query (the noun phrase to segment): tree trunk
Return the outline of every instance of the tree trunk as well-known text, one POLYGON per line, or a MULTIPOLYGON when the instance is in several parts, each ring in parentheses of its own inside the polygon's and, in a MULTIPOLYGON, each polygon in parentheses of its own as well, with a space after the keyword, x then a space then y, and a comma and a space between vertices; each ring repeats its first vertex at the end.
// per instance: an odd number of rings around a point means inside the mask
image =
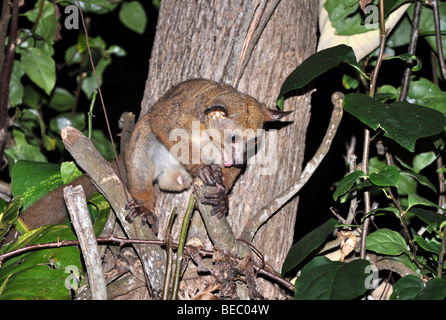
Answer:
MULTIPOLYGON (((230 0, 220 1, 198 0, 194 1, 162 0, 156 34, 150 64, 149 73, 141 108, 141 115, 146 113, 156 100, 171 86, 190 78, 206 78, 231 85, 273 108, 282 83, 288 74, 306 58, 315 51, 318 8, 318 2, 313 0, 230 0)), ((283 190, 300 174, 304 155, 306 129, 310 118, 310 93, 285 100, 285 110, 295 110, 283 125, 277 126, 277 151, 271 150, 271 157, 277 152, 277 169, 268 175, 258 175, 262 165, 257 163, 248 166, 245 173, 238 179, 230 195, 230 209, 228 220, 237 238, 250 217, 283 190)), ((263 254, 267 263, 279 272, 281 266, 293 240, 298 201, 297 196, 285 206, 260 228, 252 242, 263 254)), ((175 205, 179 214, 173 234, 176 241, 180 225, 191 191, 179 195, 159 194, 156 212, 160 220, 160 236, 164 236, 168 218, 175 205)), ((264 281, 259 283, 259 291, 267 298, 274 299, 279 297, 279 289, 264 281)), ((267 132, 266 146, 268 151, 270 133, 267 132)))

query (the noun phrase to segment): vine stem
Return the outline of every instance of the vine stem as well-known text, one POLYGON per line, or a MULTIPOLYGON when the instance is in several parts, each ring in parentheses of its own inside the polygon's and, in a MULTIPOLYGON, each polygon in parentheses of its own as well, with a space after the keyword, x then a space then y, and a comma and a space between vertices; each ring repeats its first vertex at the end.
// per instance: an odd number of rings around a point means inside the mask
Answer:
MULTIPOLYGON (((417 42, 419 25, 421 16, 422 4, 420 1, 416 1, 414 5, 414 11, 412 20, 411 29, 410 39, 408 47, 408 53, 414 55, 416 51, 417 42)), ((410 82, 410 78, 412 73, 411 61, 407 61, 404 73, 399 101, 405 101, 407 97, 410 82)))
MULTIPOLYGON (((4 260, 29 251, 52 248, 57 248, 67 246, 75 246, 79 245, 79 240, 68 240, 64 241, 49 243, 28 245, 24 247, 6 253, 0 254, 0 267, 4 260)), ((153 245, 166 246, 165 240, 130 239, 119 237, 112 235, 111 236, 95 238, 98 243, 116 243, 122 246, 129 244, 149 244, 153 245)), ((285 279, 255 264, 252 266, 258 274, 275 281, 290 291, 294 292, 294 285, 285 279)), ((198 252, 203 256, 214 256, 214 250, 207 250, 202 248, 198 248, 198 252)), ((171 248, 178 248, 179 244, 171 242, 171 248)), ((186 244, 185 247, 189 247, 186 244)))
POLYGON ((437 273, 437 277, 440 278, 442 278, 443 270, 444 259, 446 244, 446 226, 443 226, 442 236, 442 240, 441 249, 438 261, 437 273))
POLYGON ((172 246, 172 232, 173 222, 176 215, 176 207, 175 207, 172 212, 169 220, 168 227, 167 227, 165 239, 167 239, 165 243, 166 247, 166 269, 163 288, 162 299, 163 300, 168 300, 170 281, 172 270, 172 257, 173 253, 172 246))
POLYGON ((187 231, 190 223, 190 218, 194 208, 195 199, 193 193, 190 197, 189 203, 184 217, 183 219, 180 236, 177 252, 176 264, 175 275, 172 294, 172 300, 176 300, 178 295, 179 285, 181 273, 184 247, 186 242, 187 231))
POLYGON ((399 201, 394 195, 392 192, 390 187, 387 187, 386 190, 387 193, 391 199, 393 201, 399 212, 401 224, 402 224, 404 231, 409 242, 413 249, 413 255, 412 257, 414 261, 417 265, 423 276, 424 277, 426 277, 423 266, 422 265, 419 261, 416 256, 417 247, 413 241, 411 234, 405 220, 405 212, 402 207, 399 201))
MULTIPOLYGON (((380 36, 380 46, 379 53, 376 64, 371 79, 369 96, 374 98, 376 91, 376 86, 378 74, 383 60, 386 40, 386 35, 384 13, 384 0, 379 0, 379 14, 380 36)), ((361 170, 368 176, 368 161, 369 157, 370 143, 371 139, 369 130, 365 128, 364 133, 364 141, 361 170)), ((363 226, 363 230, 361 240, 361 248, 360 255, 361 259, 366 259, 366 240, 368 232, 370 222, 370 218, 368 216, 364 221, 363 226)), ((364 211, 366 215, 371 209, 371 200, 369 191, 364 191, 364 211)))
POLYGON ((435 28, 436 46, 437 45, 438 58, 440 65, 440 69, 442 73, 443 77, 446 77, 446 64, 445 64, 443 51, 441 35, 440 18, 438 4, 438 0, 432 0, 431 3, 433 11, 433 15, 435 28))
POLYGON ((297 194, 308 181, 328 152, 334 139, 336 133, 343 116, 343 103, 344 95, 340 92, 336 92, 332 94, 333 110, 327 130, 323 139, 318 149, 310 161, 306 165, 300 176, 289 186, 255 214, 250 219, 242 231, 240 238, 241 239, 247 242, 251 242, 259 228, 287 202, 297 194))
MULTIPOLYGON (((96 79, 97 88, 99 95, 104 114, 104 117, 110 140, 116 161, 117 167, 117 171, 122 182, 123 179, 122 170, 121 170, 115 145, 109 122, 107 110, 104 101, 102 93, 100 86, 99 80, 94 63, 89 42, 89 38, 85 20, 79 0, 76 0, 77 2, 80 13, 82 24, 85 34, 87 47, 89 55, 91 67, 96 79)), ((130 198, 124 187, 124 193, 128 203, 130 202, 130 198)))

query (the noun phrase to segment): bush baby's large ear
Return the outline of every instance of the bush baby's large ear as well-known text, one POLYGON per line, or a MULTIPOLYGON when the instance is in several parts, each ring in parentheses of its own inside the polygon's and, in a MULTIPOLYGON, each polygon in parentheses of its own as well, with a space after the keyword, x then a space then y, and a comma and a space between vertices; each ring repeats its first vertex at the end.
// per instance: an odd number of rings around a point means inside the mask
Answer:
POLYGON ((294 111, 281 111, 268 108, 265 108, 264 111, 265 118, 265 122, 276 121, 288 115, 294 111))

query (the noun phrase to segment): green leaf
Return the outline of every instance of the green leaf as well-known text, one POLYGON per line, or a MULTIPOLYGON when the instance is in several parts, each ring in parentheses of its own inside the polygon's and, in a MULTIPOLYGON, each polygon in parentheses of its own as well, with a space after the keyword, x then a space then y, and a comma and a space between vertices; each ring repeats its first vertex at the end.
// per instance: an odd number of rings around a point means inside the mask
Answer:
POLYGON ((415 0, 386 0, 384 3, 384 9, 385 17, 386 17, 395 10, 402 5, 406 3, 413 2, 417 1, 415 0))
POLYGON ((414 151, 416 141, 421 138, 425 137, 429 137, 439 133, 443 130, 446 124, 446 119, 443 114, 430 108, 412 104, 405 102, 398 102, 388 105, 380 102, 366 95, 360 94, 347 94, 344 99, 344 109, 348 112, 373 129, 376 130, 380 128, 385 131, 385 136, 396 141, 402 146, 412 152, 414 151))
MULTIPOLYGON (((100 53, 102 56, 102 54, 105 50, 107 46, 106 42, 99 36, 97 37, 89 37, 88 44, 89 45, 93 55, 93 57, 95 57, 95 53, 100 53)), ((77 51, 81 53, 88 52, 88 49, 87 42, 85 34, 81 33, 80 33, 78 37, 77 46, 77 51)))
POLYGON ((73 161, 68 161, 70 162, 63 162, 60 169, 61 177, 63 184, 67 184, 71 182, 77 178, 83 175, 83 173, 81 172, 73 161))
POLYGON ((365 27, 363 16, 357 1, 354 5, 351 0, 333 0, 331 1, 325 1, 324 6, 328 13, 332 25, 336 30, 336 35, 350 35, 362 33, 378 28, 375 27, 371 29, 365 27))
POLYGON ((378 172, 374 172, 369 175, 369 177, 370 181, 375 185, 382 187, 390 186, 394 186, 397 187, 399 183, 400 179, 400 175, 399 171, 396 167, 392 166, 386 166, 378 172))
POLYGON ((123 57, 127 55, 127 52, 121 47, 117 45, 111 45, 107 50, 109 54, 111 54, 115 55, 119 57, 123 57))
POLYGON ((277 98, 277 103, 282 110, 283 106, 283 101, 286 94, 294 90, 303 88, 304 87, 317 77, 342 63, 347 63, 356 66, 357 64, 355 55, 351 47, 344 45, 340 45, 338 46, 319 51, 308 58, 287 77, 282 86, 278 97, 277 98))
POLYGON ((302 300, 350 300, 356 298, 365 293, 366 289, 366 281, 372 271, 369 261, 357 259, 349 263, 345 263, 337 261, 331 261, 325 257, 316 257, 311 261, 302 269, 301 276, 297 279, 295 289, 295 299, 302 300))
POLYGON ((344 74, 342 79, 342 83, 345 89, 346 88, 348 90, 353 90, 359 87, 359 81, 358 79, 347 74, 344 74))
POLYGON ((366 176, 366 174, 359 170, 351 173, 347 175, 339 182, 335 191, 333 195, 333 199, 336 201, 341 196, 347 193, 355 184, 358 179, 366 176))
POLYGON ((433 207, 438 209, 443 210, 441 207, 427 199, 416 194, 409 194, 408 197, 408 207, 406 211, 412 210, 411 209, 412 207, 418 205, 433 207))
POLYGON ((68 67, 74 64, 80 64, 81 62, 82 56, 79 51, 78 49, 78 45, 75 45, 68 47, 65 53, 64 58, 66 60, 64 60, 68 67))
MULTIPOLYGON (((89 99, 90 99, 93 93, 97 88, 97 81, 95 76, 92 72, 88 77, 84 78, 83 82, 82 83, 82 90, 89 99)), ((99 85, 102 85, 103 79, 103 74, 105 71, 107 67, 111 62, 111 58, 109 57, 107 58, 101 58, 97 64, 96 67, 96 72, 98 77, 99 83, 99 85)))
POLYGON ((72 113, 63 113, 65 114, 61 114, 50 120, 50 129, 57 134, 60 135, 61 130, 67 126, 71 126, 76 128, 79 130, 84 130, 86 126, 86 119, 85 114, 81 113, 77 113, 73 115, 72 113))
POLYGON ((9 230, 11 225, 16 221, 19 214, 23 202, 22 198, 19 196, 11 200, 7 205, 5 209, 0 215, 0 241, 9 230))
POLYGON ((444 279, 436 278, 431 280, 424 285, 423 281, 419 277, 412 275, 408 275, 396 282, 394 286, 394 290, 390 298, 392 300, 443 300, 446 296, 446 280, 444 279))
POLYGON ((33 23, 36 21, 38 15, 40 15, 38 24, 36 26, 33 37, 36 38, 36 34, 43 39, 43 41, 51 45, 53 44, 54 35, 58 27, 57 20, 55 13, 55 8, 53 4, 48 1, 43 1, 43 8, 41 12, 40 7, 41 1, 36 1, 35 6, 32 10, 27 11, 24 15, 33 23))
POLYGON ((40 162, 47 162, 46 157, 41 153, 39 148, 29 144, 27 142, 23 143, 17 144, 13 147, 4 151, 8 159, 10 168, 10 173, 11 173, 16 163, 21 160, 40 162))
POLYGON ((37 110, 32 108, 29 108, 24 110, 23 109, 21 123, 23 124, 25 119, 26 120, 30 120, 34 122, 38 123, 39 127, 40 127, 40 131, 44 148, 48 151, 51 151, 55 149, 55 139, 50 137, 46 134, 46 125, 41 114, 37 110))
POLYGON ((398 216, 399 214, 399 212, 397 208, 393 207, 383 207, 385 208, 380 208, 374 209, 368 212, 365 216, 361 218, 361 223, 367 217, 368 217, 371 215, 377 215, 377 213, 382 212, 389 212, 393 213, 393 214, 398 216))
POLYGON ((411 300, 424 288, 424 284, 422 280, 418 277, 414 275, 408 275, 396 282, 394 286, 394 290, 390 298, 392 300, 411 300))
POLYGON ((412 171, 401 171, 400 174, 403 175, 405 175, 414 178, 421 184, 428 187, 435 192, 437 192, 437 190, 435 186, 424 176, 420 174, 416 173, 412 171))
POLYGON ((418 235, 414 235, 413 239, 415 243, 417 243, 423 250, 434 253, 438 255, 440 254, 441 248, 441 242, 437 241, 435 238, 431 239, 427 238, 424 238, 418 235))
POLYGON ((67 90, 63 88, 57 87, 54 91, 52 95, 48 104, 50 108, 59 112, 65 112, 71 110, 72 107, 74 102, 74 96, 67 90))
POLYGON ((21 59, 22 66, 25 72, 32 81, 38 86, 44 90, 47 95, 49 95, 54 87, 56 78, 55 67, 55 61, 45 52, 39 48, 30 47, 22 54, 21 59))
POLYGON ((421 77, 412 77, 409 86, 407 101, 420 105, 432 108, 443 113, 443 115, 446 115, 446 92, 443 92, 439 87, 429 80, 421 77))
POLYGON ((162 0, 152 0, 152 3, 154 7, 158 10, 160 9, 161 1, 162 0))
POLYGON ((420 208, 411 208, 410 212, 415 215, 427 224, 426 228, 428 232, 431 232, 436 229, 445 221, 446 221, 446 217, 442 215, 437 213, 436 211, 428 210, 420 208))
POLYGON ((410 152, 406 149, 395 143, 391 147, 393 151, 394 156, 399 162, 402 166, 416 173, 420 173, 424 169, 431 165, 438 157, 442 153, 444 149, 444 134, 440 134, 435 136, 430 137, 420 140, 416 143, 416 147, 414 152, 410 152))
POLYGON ((44 163, 25 161, 20 161, 15 164, 12 175, 12 191, 14 196, 20 195, 23 199, 23 204, 22 211, 26 210, 31 205, 38 200, 44 195, 62 185, 63 183, 60 174, 60 169, 58 164, 44 163))
POLYGON ((402 60, 406 62, 412 60, 416 61, 417 63, 413 68, 412 66, 412 71, 418 71, 421 69, 422 65, 422 60, 416 56, 408 53, 404 53, 406 54, 402 54, 394 56, 388 56, 383 60, 389 60, 397 58, 402 60))
POLYGON ((393 256, 402 254, 403 253, 408 253, 407 245, 403 237, 398 233, 390 229, 382 228, 368 235, 367 238, 366 249, 373 251, 380 254, 393 255, 393 256))
POLYGON ((7 204, 5 200, 1 198, 0 199, 0 211, 3 212, 4 212, 4 211, 6 208, 7 204))
POLYGON ((13 68, 10 81, 9 88, 9 100, 12 106, 16 106, 22 103, 22 102, 24 95, 24 90, 23 86, 21 82, 21 79, 24 74, 24 72, 22 67, 19 61, 15 60, 14 61, 13 68))
POLYGON ((39 103, 41 99, 41 95, 34 85, 31 84, 27 84, 24 88, 24 90, 23 103, 27 106, 37 109, 39 105, 39 103))
MULTIPOLYGON (((113 0, 79 0, 82 11, 86 13, 86 12, 90 12, 100 14, 104 14, 112 11, 117 7, 118 3, 117 1, 113 0)), ((67 4, 71 4, 71 0, 70 2, 67 2, 67 4)))
MULTIPOLYGON (((108 136, 104 134, 104 132, 98 129, 93 129, 91 139, 95 147, 98 151, 105 159, 109 161, 114 160, 115 154, 113 150, 113 147, 108 136)), ((88 132, 84 132, 85 135, 88 132)))
MULTIPOLYGON (((366 20, 374 17, 369 17, 374 11, 365 14, 360 8, 358 1, 346 0, 332 0, 324 2, 324 7, 327 11, 332 25, 336 30, 336 35, 355 35, 368 32, 379 28, 378 21, 368 21, 369 25, 366 26, 366 20)), ((405 3, 415 1, 413 0, 386 0, 384 3, 384 12, 386 19, 389 14, 405 3)), ((374 0, 371 5, 375 8, 374 12, 378 15, 378 1, 374 0)), ((377 15, 376 19, 378 19, 377 15)))
POLYGON ((139 2, 135 1, 129 2, 123 2, 121 8, 119 12, 119 19, 126 27, 135 32, 141 34, 143 33, 146 27, 147 23, 147 16, 143 7, 139 2))
POLYGON ((411 177, 407 175, 401 174, 400 181, 398 188, 398 194, 401 196, 406 196, 410 194, 415 193, 417 192, 417 188, 419 184, 416 180, 411 177))
POLYGON ((96 192, 88 198, 88 205, 92 220, 94 222, 93 226, 96 236, 100 236, 99 235, 106 223, 108 219, 110 211, 110 205, 103 195, 98 192, 96 192))
POLYGON ((41 13, 40 8, 41 1, 37 1, 33 9, 29 10, 23 14, 31 22, 35 22, 39 14, 40 11, 40 16, 40 19, 49 17, 54 16, 54 5, 48 1, 44 0, 46 1, 43 1, 43 8, 41 13))
MULTIPOLYGON (((0 272, 0 284, 4 287, 0 297, 1 300, 24 299, 30 300, 45 299, 71 299, 70 289, 66 287, 66 280, 70 280, 71 273, 67 272, 67 268, 75 268, 82 271, 81 259, 79 250, 74 246, 68 246, 58 248, 34 250, 11 258, 3 262, 0 272)), ((49 243, 67 240, 74 240, 76 239, 70 227, 63 225, 52 225, 42 227, 31 231, 21 236, 16 243, 2 248, 1 253, 8 252, 30 245, 41 243, 49 243)))
POLYGON ((282 266, 282 275, 283 275, 294 268, 302 262, 307 256, 321 245, 325 240, 328 234, 329 234, 334 230, 337 223, 335 219, 331 218, 323 224, 306 235, 295 244, 291 248, 288 253, 282 266))

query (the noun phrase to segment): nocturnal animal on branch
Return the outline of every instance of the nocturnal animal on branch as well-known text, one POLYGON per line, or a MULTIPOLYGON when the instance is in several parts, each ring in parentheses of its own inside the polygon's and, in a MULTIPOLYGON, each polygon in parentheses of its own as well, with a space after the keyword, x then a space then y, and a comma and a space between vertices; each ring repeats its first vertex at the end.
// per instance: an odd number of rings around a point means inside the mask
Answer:
MULTIPOLYGON (((199 177, 205 185, 215 186, 215 192, 205 194, 201 202, 213 206, 211 213, 221 218, 228 213, 228 194, 246 162, 247 150, 256 144, 257 137, 246 138, 239 132, 256 132, 263 127, 265 122, 276 121, 290 113, 270 109, 250 96, 239 92, 231 86, 204 79, 192 79, 176 85, 164 94, 137 123, 124 153, 119 159, 123 179, 133 200, 128 204, 129 212, 125 220, 132 222, 136 216, 142 216, 156 232, 156 220, 153 214, 155 206, 155 183, 162 191, 175 192, 182 192, 190 187, 194 178, 199 177)), ((21 217, 31 229, 48 224, 55 224, 63 222, 67 215, 61 187, 53 191, 23 212, 21 217)), ((87 196, 97 191, 88 177, 84 176, 73 181, 72 185, 82 184, 87 196)))

